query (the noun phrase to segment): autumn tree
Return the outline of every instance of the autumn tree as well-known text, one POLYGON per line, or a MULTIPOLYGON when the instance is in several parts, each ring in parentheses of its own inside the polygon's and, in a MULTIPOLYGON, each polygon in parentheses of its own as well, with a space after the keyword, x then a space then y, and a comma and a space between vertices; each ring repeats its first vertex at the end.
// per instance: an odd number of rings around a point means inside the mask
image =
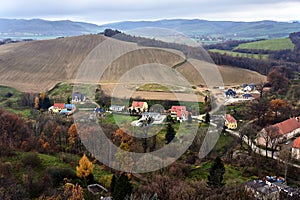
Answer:
POLYGON ((84 154, 80 160, 79 161, 79 166, 76 167, 76 175, 80 178, 84 179, 86 182, 87 177, 92 174, 94 166, 93 167, 92 161, 91 163, 85 154, 84 154))
POLYGON ((272 91, 279 93, 279 94, 285 92, 287 90, 289 82, 288 78, 282 73, 278 71, 280 70, 278 69, 274 69, 268 74, 267 79, 269 83, 270 83, 272 87, 272 91))
POLYGON ((68 136, 69 136, 68 140, 71 147, 77 152, 80 148, 81 147, 80 140, 77 130, 76 125, 74 122, 69 128, 68 131, 68 136))
POLYGON ((284 170, 283 169, 284 173, 284 176, 286 184, 287 184, 287 175, 289 162, 290 162, 292 158, 291 153, 291 151, 290 150, 286 148, 287 149, 284 149, 280 151, 278 156, 280 160, 283 164, 284 170))
POLYGON ((35 109, 39 109, 39 97, 35 97, 34 103, 34 107, 35 109))
POLYGON ((286 104, 283 100, 279 99, 275 99, 270 102, 270 107, 273 112, 275 112, 275 121, 276 121, 278 117, 278 113, 280 109, 285 107, 286 105, 286 104))
POLYGON ((265 126, 265 123, 266 115, 269 109, 269 101, 265 98, 262 98, 251 101, 249 104, 248 104, 246 109, 246 114, 249 119, 252 119, 257 118, 257 121, 258 125, 263 126, 265 126))
POLYGON ((129 146, 126 142, 122 142, 119 147, 117 151, 115 156, 120 165, 119 166, 121 171, 130 172, 131 172, 134 164, 133 158, 130 156, 129 151, 130 150, 129 146))
POLYGON ((71 183, 66 183, 64 187, 64 191, 63 195, 64 199, 73 200, 80 200, 84 199, 83 190, 83 188, 79 185, 77 184, 75 185, 71 183))
POLYGON ((220 187, 224 185, 223 180, 223 176, 225 173, 225 168, 223 163, 220 157, 217 157, 214 161, 209 171, 208 181, 208 185, 212 186, 213 187, 220 187))

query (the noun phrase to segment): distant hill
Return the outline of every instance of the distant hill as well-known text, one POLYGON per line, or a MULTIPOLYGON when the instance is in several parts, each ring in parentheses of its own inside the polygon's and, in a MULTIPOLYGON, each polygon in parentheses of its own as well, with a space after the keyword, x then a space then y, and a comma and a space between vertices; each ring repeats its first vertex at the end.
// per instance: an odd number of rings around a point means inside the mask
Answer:
POLYGON ((146 21, 139 21, 135 22, 129 21, 122 22, 109 24, 100 26, 104 28, 110 28, 117 29, 123 31, 148 27, 154 27, 172 29, 176 30, 185 34, 192 37, 203 35, 201 36, 221 37, 241 39, 262 38, 269 38, 286 37, 293 32, 300 31, 300 23, 296 22, 292 23, 284 22, 268 21, 246 22, 219 21, 211 21, 195 19, 193 20, 177 19, 172 20, 146 21))
POLYGON ((88 23, 79 22, 75 22, 67 20, 61 21, 50 21, 39 19, 26 20, 22 19, 0 19, 0 38, 5 38, 9 37, 14 38, 28 38, 39 39, 45 37, 55 37, 74 36, 93 33, 97 33, 103 30, 102 28, 94 24, 88 23))
POLYGON ((268 38, 287 37, 290 33, 300 31, 300 23, 296 22, 292 23, 284 22, 267 21, 249 22, 214 21, 211 21, 196 19, 191 20, 181 19, 150 21, 127 21, 102 25, 91 24, 89 23, 75 22, 67 20, 61 21, 50 21, 38 19, 27 20, 21 19, 0 19, 0 38, 5 38, 9 37, 14 38, 36 38, 38 39, 48 37, 54 38, 55 37, 74 36, 86 34, 97 33, 104 31, 107 28, 118 29, 125 32, 134 29, 140 29, 148 27, 153 27, 170 29, 178 31, 186 35, 201 40, 210 40, 218 38, 235 39, 245 39, 268 38))
MULTIPOLYGON (((49 89, 59 82, 75 82, 78 68, 93 49, 107 38, 102 35, 86 35, 56 39, 25 42, 14 43, 10 44, 0 45, 0 84, 16 88, 21 91, 32 92, 41 92, 49 89)), ((130 53, 126 56, 122 56, 112 62, 110 67, 103 75, 103 81, 108 84, 117 82, 121 76, 135 67, 150 63, 159 63, 163 65, 174 69, 183 74, 187 80, 192 80, 195 85, 204 84, 202 79, 193 71, 190 64, 184 62, 184 58, 180 52, 176 50, 170 50, 178 53, 177 54, 171 53, 160 48, 147 48, 130 53), (179 63, 184 63, 180 66, 177 66, 179 63)), ((233 85, 238 84, 252 82, 259 82, 265 80, 265 77, 255 72, 248 70, 229 67, 220 67, 220 71, 224 79, 225 84, 233 85)), ((143 72, 142 76, 149 76, 156 79, 162 76, 150 68, 143 72)), ((168 75, 167 69, 161 80, 173 82, 177 83, 178 77, 168 75)), ((101 65, 90 65, 91 69, 84 69, 90 72, 94 72, 101 69, 101 65)), ((210 68, 210 64, 199 61, 198 64, 205 68, 210 68)), ((136 43, 126 43, 126 45, 136 46, 136 43)))

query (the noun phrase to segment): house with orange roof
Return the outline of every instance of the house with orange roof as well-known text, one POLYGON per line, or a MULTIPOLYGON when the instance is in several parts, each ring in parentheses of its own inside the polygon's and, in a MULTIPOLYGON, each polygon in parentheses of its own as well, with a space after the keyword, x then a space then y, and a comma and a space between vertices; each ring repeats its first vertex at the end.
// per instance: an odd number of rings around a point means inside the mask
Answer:
POLYGON ((225 125, 228 129, 232 129, 232 130, 237 128, 237 122, 235 118, 231 115, 230 114, 226 114, 225 119, 225 125))
POLYGON ((278 143, 279 142, 284 142, 300 134, 300 126, 299 117, 294 117, 284 121, 267 127, 261 130, 258 135, 256 139, 256 144, 266 146, 267 142, 268 141, 276 139, 278 143))
POLYGON ((300 159, 300 137, 299 137, 295 140, 294 141, 292 145, 292 157, 296 159, 300 159))
POLYGON ((171 114, 171 117, 175 118, 180 121, 182 121, 187 120, 189 112, 187 111, 186 106, 172 106, 170 110, 171 114))
POLYGON ((148 111, 148 106, 147 102, 135 101, 133 101, 131 107, 129 107, 129 111, 132 112, 134 110, 139 113, 148 111))

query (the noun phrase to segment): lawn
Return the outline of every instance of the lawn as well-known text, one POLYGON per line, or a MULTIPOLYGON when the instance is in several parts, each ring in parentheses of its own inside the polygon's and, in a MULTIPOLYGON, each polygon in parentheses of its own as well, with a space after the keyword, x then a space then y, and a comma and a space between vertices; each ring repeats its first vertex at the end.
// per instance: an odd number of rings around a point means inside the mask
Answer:
MULTIPOLYGON (((38 153, 38 155, 41 160, 41 165, 34 171, 38 173, 38 177, 43 177, 45 169, 47 168, 51 168, 55 167, 69 169, 73 170, 75 173, 76 169, 76 165, 77 166, 80 159, 80 156, 75 155, 67 153, 60 153, 53 155, 44 154, 38 153)), ((14 168, 13 173, 14 173, 19 176, 17 177, 22 177, 23 174, 27 173, 27 168, 22 166, 22 161, 26 155, 31 154, 31 152, 16 152, 16 155, 11 157, 2 158, 3 163, 4 162, 10 162, 14 168)), ((94 164, 94 167, 93 174, 96 181, 100 181, 101 180, 103 176, 111 175, 112 174, 104 170, 103 166, 97 165, 99 164, 94 164)), ((92 161, 94 160, 89 160, 92 161)))
POLYGON ((266 50, 270 50, 275 51, 288 49, 292 50, 294 49, 294 45, 290 39, 288 38, 277 38, 275 39, 265 40, 253 42, 241 44, 236 47, 235 49, 249 49, 266 50))
POLYGON ((6 110, 13 113, 26 117, 28 117, 31 115, 30 111, 31 109, 27 107, 20 107, 19 105, 19 101, 23 93, 13 88, 8 87, 4 86, 0 86, 0 107, 2 107, 6 110), (13 95, 9 97, 8 94, 13 95))

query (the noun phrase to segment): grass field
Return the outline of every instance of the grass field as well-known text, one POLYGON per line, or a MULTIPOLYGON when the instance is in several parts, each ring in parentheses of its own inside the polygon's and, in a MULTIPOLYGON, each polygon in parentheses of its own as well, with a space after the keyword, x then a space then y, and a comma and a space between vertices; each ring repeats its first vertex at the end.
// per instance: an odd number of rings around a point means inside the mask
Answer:
POLYGON ((294 49, 294 45, 289 38, 277 38, 275 39, 265 40, 254 42, 246 43, 238 45, 235 49, 249 49, 266 50, 270 50, 275 51, 287 49, 293 50, 294 49))
POLYGON ((258 59, 268 59, 268 55, 266 54, 261 54, 263 55, 256 54, 242 53, 230 51, 225 50, 213 49, 209 51, 219 53, 224 55, 225 54, 230 55, 228 56, 239 57, 244 57, 258 59))
POLYGON ((2 107, 6 110, 10 112, 14 113, 18 115, 22 115, 22 116, 26 117, 30 116, 30 108, 26 107, 20 107, 18 102, 20 99, 22 94, 23 93, 13 88, 4 86, 0 86, 0 107, 2 107), (13 95, 10 97, 6 96, 9 94, 13 95))

